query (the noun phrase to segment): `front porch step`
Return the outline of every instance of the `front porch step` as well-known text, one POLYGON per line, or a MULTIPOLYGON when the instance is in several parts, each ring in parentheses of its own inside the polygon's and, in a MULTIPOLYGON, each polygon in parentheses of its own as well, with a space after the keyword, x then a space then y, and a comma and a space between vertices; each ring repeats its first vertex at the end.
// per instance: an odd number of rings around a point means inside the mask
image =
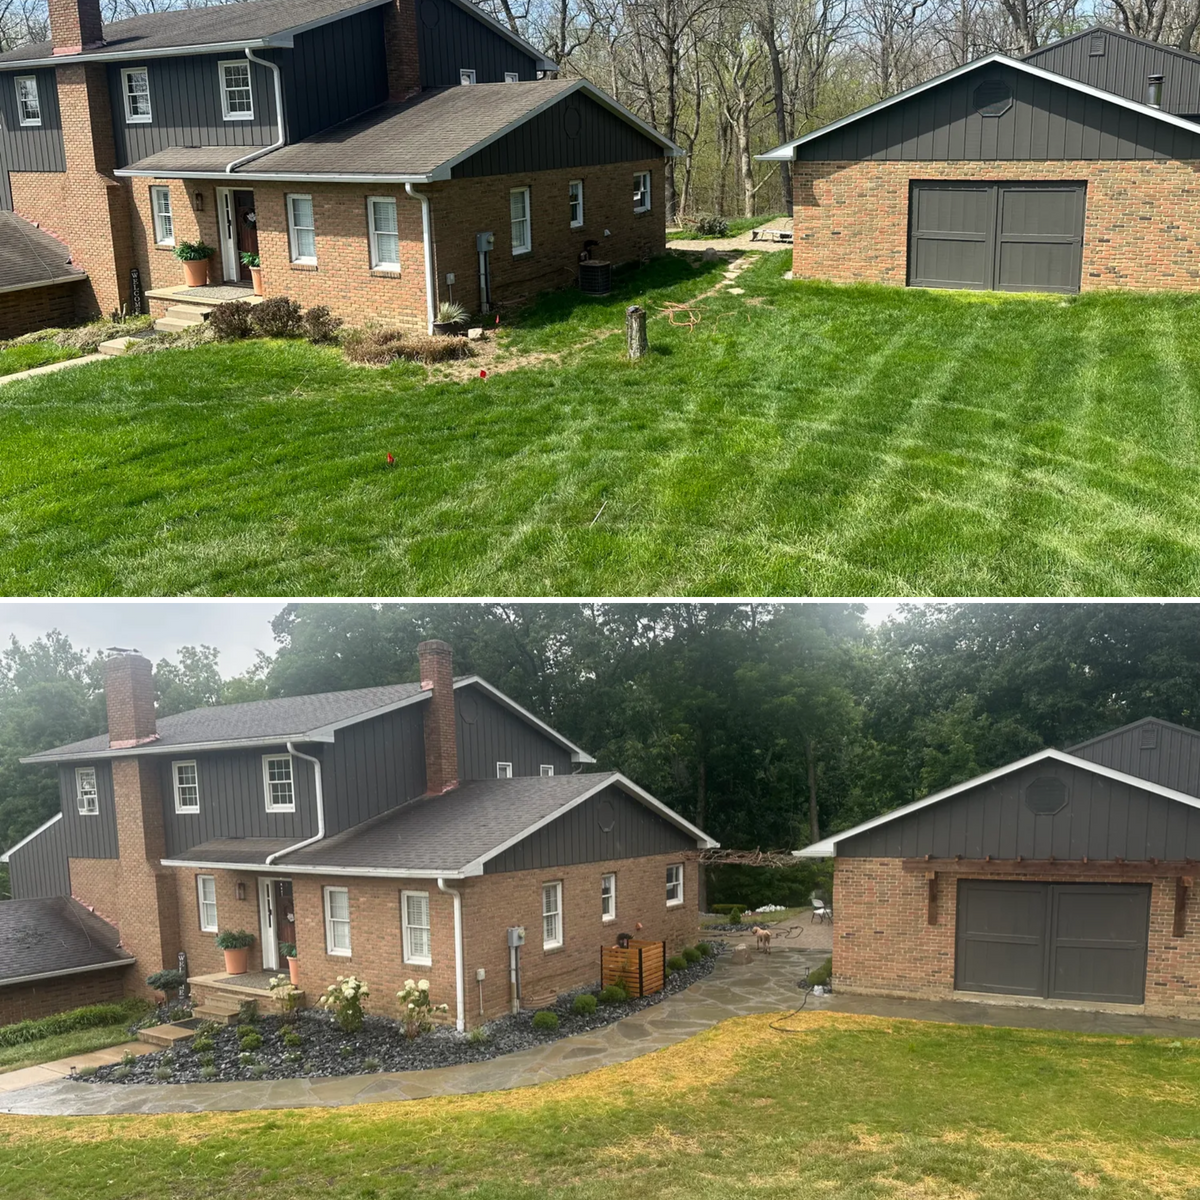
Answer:
POLYGON ((121 356, 127 353, 130 347, 147 334, 141 333, 134 335, 128 335, 108 340, 99 344, 97 348, 99 353, 111 356, 121 356))
POLYGON ((188 324, 201 324, 208 318, 213 306, 209 305, 185 304, 176 304, 167 308, 163 318, 179 321, 188 324))
POLYGON ((239 1002, 211 999, 193 1009, 194 1015, 219 1024, 237 1024, 240 1008, 239 1002))
MULTIPOLYGON (((278 1013, 283 1011, 281 999, 262 986, 247 986, 236 981, 243 977, 222 975, 190 977, 188 983, 197 1006, 194 1010, 195 1015, 224 1023, 236 1023, 240 1005, 246 1001, 255 1001, 260 1013, 278 1013)), ((299 991, 296 995, 296 1008, 305 1008, 305 994, 299 991)), ((259 976, 266 977, 268 973, 260 971, 259 976)))
POLYGON ((154 329, 159 332, 170 332, 177 333, 189 329, 202 322, 183 320, 171 317, 156 318, 154 329))
POLYGON ((166 1024, 158 1026, 141 1029, 136 1032, 138 1040, 154 1046, 169 1047, 178 1043, 191 1040, 196 1034, 196 1029, 174 1024, 166 1024))

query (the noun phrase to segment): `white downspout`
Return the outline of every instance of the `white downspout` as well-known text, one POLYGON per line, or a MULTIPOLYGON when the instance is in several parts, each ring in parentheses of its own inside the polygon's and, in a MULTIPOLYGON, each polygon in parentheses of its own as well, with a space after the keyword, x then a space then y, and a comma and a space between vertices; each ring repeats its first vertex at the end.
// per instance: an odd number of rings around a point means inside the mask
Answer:
POLYGON ((432 335, 435 310, 435 286, 430 209, 430 200, 429 195, 415 191, 411 182, 407 182, 404 187, 407 194, 420 202, 422 210, 423 240, 424 246, 424 267, 425 273, 428 333, 432 335))
POLYGON ((273 73, 276 111, 278 123, 278 135, 275 141, 269 146, 258 148, 248 154, 233 161, 226 166, 225 173, 232 174, 236 168, 254 160, 282 147, 286 143, 281 72, 278 65, 255 55, 251 49, 245 48, 245 54, 248 60, 268 68, 273 73))
POLYGON ((462 928, 462 900, 461 891, 447 886, 443 878, 437 877, 438 890, 453 897, 456 980, 456 1027, 459 1032, 463 1032, 465 1028, 465 993, 462 928))
POLYGON ((292 741, 287 741, 286 746, 288 753, 314 764, 315 778, 315 795, 317 814, 317 830, 316 834, 281 850, 272 853, 265 858, 264 865, 269 866, 279 857, 299 850, 324 838, 325 834, 325 814, 323 798, 322 769, 320 760, 297 750, 292 741))

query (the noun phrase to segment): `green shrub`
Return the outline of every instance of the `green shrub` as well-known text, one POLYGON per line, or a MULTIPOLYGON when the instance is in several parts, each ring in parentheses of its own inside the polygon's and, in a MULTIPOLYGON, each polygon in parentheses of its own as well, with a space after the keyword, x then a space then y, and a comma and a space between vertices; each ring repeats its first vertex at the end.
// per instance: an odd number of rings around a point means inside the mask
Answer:
POLYGON ((285 1053, 283 1057, 285 1062, 292 1063, 297 1063, 303 1058, 302 1054, 297 1050, 293 1050, 285 1053))
POLYGON ((549 1010, 542 1010, 535 1014, 532 1021, 532 1025, 535 1030, 544 1031, 553 1031, 558 1029, 559 1025, 559 1019, 556 1013, 549 1010))
POLYGON ((245 930, 221 930, 214 939, 216 946, 223 951, 249 948, 254 944, 255 938, 253 934, 245 930))
POLYGON ((258 1002, 255 1000, 244 1000, 239 1004, 238 1015, 239 1026, 246 1025, 256 1026, 259 1017, 258 1010, 258 1002))
POLYGON ((150 1006, 144 1000, 128 1000, 120 1002, 92 1005, 38 1019, 23 1021, 0 1027, 0 1047, 23 1045, 52 1036, 105 1025, 131 1023, 145 1015, 150 1006))
POLYGON ((710 943, 703 941, 697 943, 696 950, 704 957, 712 956, 714 949, 710 943))
POLYGON ((236 340, 250 337, 254 331, 250 317, 253 306, 245 301, 233 301, 220 304, 211 309, 207 322, 218 340, 236 340))
POLYGON ((474 1028, 469 1032, 468 1037, 469 1042, 476 1045, 486 1043, 489 1037, 488 1029, 484 1026, 479 1026, 474 1028))
POLYGON ((810 971, 805 981, 807 987, 814 987, 820 985, 826 985, 830 982, 832 975, 832 957, 828 957, 822 964, 810 971))
POLYGON ((286 296, 275 296, 251 307, 250 321, 255 331, 262 337, 295 337, 301 332, 301 305, 286 296))
POLYGON ((702 237, 711 238, 724 238, 729 236, 730 229, 728 220, 720 216, 709 216, 698 219, 694 227, 696 233, 702 237))
POLYGON ((206 1064, 201 1069, 200 1075, 205 1081, 210 1081, 218 1077, 218 1069, 212 1064, 206 1064))
POLYGON ((622 1003, 630 999, 624 988, 619 985, 614 983, 607 986, 602 989, 598 998, 600 1003, 607 1004, 622 1003))
POLYGON ((121 1063, 123 1066, 130 1067, 136 1062, 136 1056, 130 1051, 126 1050, 122 1056, 121 1063))
POLYGON ((770 870, 757 867, 734 864, 705 867, 710 911, 717 913, 736 899, 744 902, 751 909, 770 903, 794 907, 808 906, 812 891, 832 888, 833 860, 797 860, 796 865, 770 870))
POLYGON ((256 1024, 250 1023, 244 1023, 237 1026, 236 1033, 239 1039, 251 1033, 257 1032, 256 1024))
POLYGON ((251 1066, 256 1064, 258 1060, 254 1054, 248 1051, 243 1051, 239 1056, 239 1063, 243 1066, 251 1066))
POLYGON ((374 1072, 380 1070, 380 1062, 376 1059, 372 1057, 369 1057, 364 1060, 362 1065, 365 1072, 374 1072))
POLYGON ((253 1051, 259 1049, 263 1043, 263 1038, 258 1032, 253 1030, 239 1038, 239 1045, 243 1051, 253 1051))
POLYGON ((156 972, 146 978, 146 984, 155 991, 163 993, 178 992, 185 984, 185 975, 177 969, 169 969, 156 972))
POLYGON ((576 1015, 590 1015, 596 1011, 598 1002, 596 996, 588 993, 583 993, 576 996, 572 1003, 572 1012, 576 1015))
POLYGON ((690 965, 691 964, 698 962, 704 957, 703 953, 696 947, 687 947, 682 950, 682 955, 690 965))
POLYGON ((157 1080, 162 1081, 168 1080, 172 1077, 173 1071, 170 1066, 164 1064, 156 1067, 154 1071, 154 1075, 157 1080))
POLYGON ((300 323, 300 331, 307 340, 315 344, 322 344, 334 342, 343 323, 341 319, 332 316, 327 306, 319 305, 305 311, 300 323))
POLYGON ((300 1034, 292 1030, 283 1033, 282 1040, 284 1045, 290 1047, 297 1047, 303 1044, 303 1040, 300 1034))
POLYGON ((78 1078, 85 1079, 90 1078, 95 1075, 98 1069, 96 1066, 85 1066, 78 1069, 76 1073, 78 1078))
POLYGON ((672 972, 685 970, 688 964, 687 959, 680 955, 671 956, 667 961, 667 968, 672 972))
POLYGON ((194 1036, 190 1044, 191 1051, 198 1055, 206 1054, 214 1049, 214 1041, 210 1036, 194 1036))
POLYGON ((131 1073, 131 1068, 128 1066, 123 1064, 114 1069, 113 1073, 113 1077, 118 1080, 123 1080, 129 1077, 131 1073))
POLYGON ((173 252, 175 257, 182 261, 203 261, 215 254, 216 250, 202 241, 193 242, 181 241, 175 248, 173 252))
POLYGON ((211 1067, 215 1065, 215 1054, 210 1052, 200 1056, 198 1060, 202 1067, 211 1067))

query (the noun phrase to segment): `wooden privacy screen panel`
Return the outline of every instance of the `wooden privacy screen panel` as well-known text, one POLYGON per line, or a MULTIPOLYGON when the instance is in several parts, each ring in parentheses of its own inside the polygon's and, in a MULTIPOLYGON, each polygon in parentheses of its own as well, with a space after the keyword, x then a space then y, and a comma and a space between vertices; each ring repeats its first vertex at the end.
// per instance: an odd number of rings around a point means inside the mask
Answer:
POLYGON ((601 988, 619 982, 632 997, 640 997, 662 990, 666 975, 666 955, 665 942, 652 942, 631 940, 627 949, 616 946, 601 947, 601 988))

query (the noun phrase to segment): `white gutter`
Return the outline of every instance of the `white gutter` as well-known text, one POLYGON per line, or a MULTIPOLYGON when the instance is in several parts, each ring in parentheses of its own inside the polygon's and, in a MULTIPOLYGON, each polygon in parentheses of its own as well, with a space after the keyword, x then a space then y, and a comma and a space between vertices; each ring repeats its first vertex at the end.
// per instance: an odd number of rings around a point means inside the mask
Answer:
POLYGON ((87 280, 88 276, 86 272, 80 271, 69 275, 46 279, 4 287, 0 287, 0 293, 6 294, 14 292, 87 280))
MULTIPOLYGON (((321 865, 305 865, 288 863, 279 865, 286 866, 289 875, 298 873, 346 877, 365 877, 395 879, 413 879, 428 880, 439 876, 458 880, 482 874, 482 869, 465 869, 454 871, 440 871, 436 868, 406 868, 336 867, 321 865)), ((260 872, 268 869, 268 862, 228 862, 200 860, 162 859, 159 864, 166 867, 201 868, 248 873, 260 872)), ((289 847, 274 854, 288 854, 297 847, 289 847)))
POLYGON ((315 778, 315 795, 318 825, 316 834, 282 850, 274 852, 265 857, 264 865, 269 866, 282 855, 292 853, 323 839, 325 835, 325 816, 322 780, 322 767, 319 759, 296 750, 293 742, 287 741, 286 746, 289 753, 314 764, 315 778))
POLYGON ((282 147, 286 143, 281 71, 278 65, 256 55, 248 46, 244 52, 249 61, 268 68, 273 74, 276 111, 278 126, 278 135, 275 141, 267 147, 259 148, 227 165, 225 169, 225 174, 231 174, 239 166, 254 160, 282 147))
MULTIPOLYGON (((114 750, 104 749, 77 751, 46 757, 40 755, 26 756, 18 760, 24 765, 50 765, 73 762, 88 762, 140 755, 157 754, 173 754, 177 756, 189 752, 263 748, 268 748, 289 740, 287 734, 269 737, 170 744, 151 743, 146 745, 114 750)), ((334 743, 334 734, 320 735, 300 732, 290 735, 293 739, 334 743)))
MULTIPOLYGON (((252 181, 277 182, 355 183, 431 183, 440 177, 435 173, 420 174, 357 174, 307 173, 283 171, 269 172, 239 172, 237 178, 252 181)), ((124 178, 201 179, 227 180, 228 176, 224 171, 201 171, 184 167, 142 168, 119 168, 112 174, 124 178)))
POLYGON ((405 182, 405 191, 411 197, 419 201, 421 205, 423 233, 428 333, 432 335, 435 310, 435 287, 430 209, 430 200, 427 194, 416 192, 411 182, 405 182))
POLYGON ((453 896, 456 981, 456 1027, 459 1032, 463 1032, 465 1028, 465 985, 464 976, 461 891, 446 886, 444 877, 439 876, 437 882, 439 891, 453 896))

